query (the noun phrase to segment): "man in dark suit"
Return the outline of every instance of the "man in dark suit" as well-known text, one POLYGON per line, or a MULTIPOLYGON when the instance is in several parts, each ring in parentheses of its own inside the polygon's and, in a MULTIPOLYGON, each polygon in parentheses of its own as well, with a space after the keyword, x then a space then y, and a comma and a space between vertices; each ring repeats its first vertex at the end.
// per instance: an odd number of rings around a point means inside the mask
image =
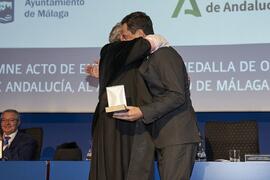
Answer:
POLYGON ((20 132, 19 132, 18 128, 21 122, 20 119, 18 111, 12 109, 8 109, 3 112, 1 116, 1 127, 3 134, 2 133, 3 145, 3 157, 1 157, 5 160, 34 160, 35 152, 35 151, 37 147, 37 143, 30 135, 20 132))
MULTIPOLYGON (((140 73, 146 82, 153 97, 152 102, 138 107, 132 106, 127 107, 130 111, 114 113, 113 117, 124 120, 131 121, 136 121, 142 118, 143 122, 151 127, 151 133, 158 157, 160 176, 162 180, 176 180, 189 179, 191 174, 195 159, 197 144, 200 140, 196 120, 195 113, 191 103, 189 85, 189 80, 184 63, 180 55, 171 47, 163 47, 158 50, 146 58, 145 62, 140 66, 140 73)), ((141 12, 137 12, 127 15, 122 21, 122 36, 127 40, 135 39, 140 31, 142 37, 150 33, 149 32, 144 30, 146 29, 152 28, 152 23, 150 17, 141 12)))

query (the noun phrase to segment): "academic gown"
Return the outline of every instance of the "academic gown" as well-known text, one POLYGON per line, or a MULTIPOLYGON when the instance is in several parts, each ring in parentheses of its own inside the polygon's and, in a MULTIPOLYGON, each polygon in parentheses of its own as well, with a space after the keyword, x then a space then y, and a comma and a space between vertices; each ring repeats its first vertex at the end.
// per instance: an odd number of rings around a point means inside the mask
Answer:
POLYGON ((119 120, 112 118, 112 113, 106 113, 104 108, 108 106, 106 91, 106 87, 117 85, 124 85, 127 103, 128 106, 139 106, 151 102, 151 96, 144 81, 140 75, 138 69, 144 59, 150 52, 150 43, 142 38, 139 38, 131 41, 119 42, 106 45, 101 50, 99 71, 100 77, 100 83, 99 102, 95 110, 93 127, 93 146, 91 166, 90 177, 91 180, 127 180, 150 179, 151 174, 153 157, 154 151, 150 136, 147 130, 147 128, 141 120, 134 122, 119 120))

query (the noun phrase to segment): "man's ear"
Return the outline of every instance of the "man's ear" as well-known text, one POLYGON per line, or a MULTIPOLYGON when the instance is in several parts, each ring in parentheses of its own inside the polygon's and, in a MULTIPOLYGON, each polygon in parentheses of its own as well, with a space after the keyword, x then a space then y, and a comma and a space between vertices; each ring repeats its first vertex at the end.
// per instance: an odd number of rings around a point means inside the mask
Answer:
POLYGON ((138 29, 136 32, 136 35, 139 37, 145 37, 146 36, 143 30, 142 29, 138 29))

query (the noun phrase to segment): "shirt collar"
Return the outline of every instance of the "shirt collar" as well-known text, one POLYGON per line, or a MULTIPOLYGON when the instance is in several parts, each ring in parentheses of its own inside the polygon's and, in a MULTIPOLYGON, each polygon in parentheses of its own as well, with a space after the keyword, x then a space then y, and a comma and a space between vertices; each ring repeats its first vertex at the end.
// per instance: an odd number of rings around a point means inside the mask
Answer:
POLYGON ((9 145, 11 143, 17 134, 18 132, 18 130, 16 130, 16 131, 8 135, 4 134, 6 133, 3 134, 3 138, 6 136, 9 136, 10 137, 9 141, 9 145))

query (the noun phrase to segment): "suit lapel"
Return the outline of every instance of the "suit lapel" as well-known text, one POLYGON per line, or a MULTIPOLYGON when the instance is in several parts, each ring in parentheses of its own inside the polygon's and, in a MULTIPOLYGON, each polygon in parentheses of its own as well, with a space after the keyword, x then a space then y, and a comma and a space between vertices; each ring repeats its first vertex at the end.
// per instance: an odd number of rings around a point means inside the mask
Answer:
POLYGON ((8 148, 10 150, 14 149, 16 146, 14 146, 20 142, 20 133, 18 132, 13 140, 8 148))

